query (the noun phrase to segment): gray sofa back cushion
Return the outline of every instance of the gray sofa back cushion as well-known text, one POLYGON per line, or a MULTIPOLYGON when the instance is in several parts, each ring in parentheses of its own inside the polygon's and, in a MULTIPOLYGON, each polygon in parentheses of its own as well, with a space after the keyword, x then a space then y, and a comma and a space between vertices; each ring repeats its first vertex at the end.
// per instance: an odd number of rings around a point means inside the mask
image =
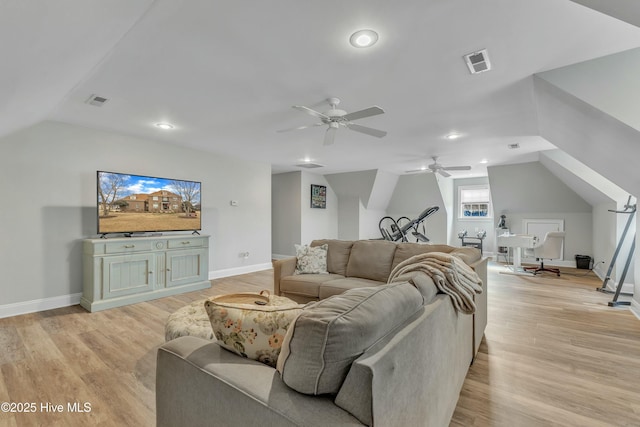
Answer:
POLYGON ((396 249, 396 243, 388 241, 374 240, 362 240, 354 242, 347 266, 346 276, 364 278, 386 283, 391 271, 392 263, 396 249))
POLYGON ((344 276, 346 275, 347 264, 349 260, 351 250, 354 242, 352 241, 337 240, 331 239, 325 239, 321 240, 315 240, 311 242, 310 246, 314 247, 326 244, 328 245, 327 260, 327 270, 329 273, 338 274, 344 276))
POLYGON ((392 263, 392 270, 402 262, 416 255, 429 252, 440 252, 447 253, 458 256, 461 259, 467 264, 470 265, 481 258, 481 253, 479 249, 468 247, 457 247, 441 244, 430 244, 408 243, 398 243, 397 246, 392 263))
POLYGON ((324 394, 334 394, 338 392, 353 362, 371 346, 407 320, 423 307, 423 297, 413 285, 405 282, 373 287, 351 289, 340 295, 336 295, 308 305, 290 327, 285 337, 277 364, 277 368, 286 384, 298 392, 315 395, 324 394))

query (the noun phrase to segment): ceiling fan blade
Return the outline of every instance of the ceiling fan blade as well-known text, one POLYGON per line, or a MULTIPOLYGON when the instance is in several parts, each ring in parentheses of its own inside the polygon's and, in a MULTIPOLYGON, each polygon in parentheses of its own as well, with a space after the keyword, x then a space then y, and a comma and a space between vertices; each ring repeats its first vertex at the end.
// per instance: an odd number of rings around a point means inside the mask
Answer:
POLYGON ((441 168, 436 171, 441 174, 444 177, 450 177, 451 175, 445 171, 444 172, 443 168, 441 168))
POLYGON ((430 173, 434 171, 428 169, 422 168, 418 169, 410 170, 405 171, 405 173, 430 173))
POLYGON ((388 132, 384 131, 355 124, 349 123, 344 123, 345 126, 350 129, 359 132, 364 133, 368 135, 380 138, 384 137, 387 133, 388 132))
POLYGON ((359 119, 376 115, 383 114, 384 110, 377 106, 372 106, 372 107, 346 114, 346 115, 342 116, 345 120, 350 121, 359 119))
POLYGON ((307 125, 292 128, 277 130, 276 132, 280 133, 298 130, 300 130, 313 127, 320 126, 324 125, 324 123, 315 123, 317 124, 307 125))
POLYGON ((335 136, 337 129, 337 127, 329 127, 326 132, 325 135, 323 144, 326 146, 328 145, 332 145, 334 142, 335 136))
POLYGON ((471 166, 452 166, 448 167, 444 167, 441 169, 447 170, 460 171, 467 170, 471 170, 471 166))
POLYGON ((304 106, 297 106, 295 105, 291 107, 300 111, 308 114, 315 117, 327 120, 331 119, 330 118, 324 114, 304 106))

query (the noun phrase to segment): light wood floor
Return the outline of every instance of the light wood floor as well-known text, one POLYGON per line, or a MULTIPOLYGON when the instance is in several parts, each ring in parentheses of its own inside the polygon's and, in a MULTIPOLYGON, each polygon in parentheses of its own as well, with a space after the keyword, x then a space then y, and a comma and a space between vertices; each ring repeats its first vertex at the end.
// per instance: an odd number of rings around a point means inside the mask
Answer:
MULTIPOLYGON (((594 291, 600 282, 592 273, 584 277, 585 270, 565 269, 560 279, 552 275, 533 278, 501 274, 495 264, 489 271, 489 325, 479 354, 466 379, 451 426, 640 426, 640 322, 629 311, 607 307, 610 296, 594 291)), ((0 413, 0 426, 87 426, 155 426, 154 380, 156 349, 164 340, 164 322, 170 313, 190 302, 223 293, 271 288, 272 272, 266 271, 213 281, 212 289, 89 314, 78 306, 0 319, 0 401, 37 405, 35 413, 0 413), (69 413, 68 404, 81 406, 86 402, 90 404, 90 412, 69 413), (63 406, 63 412, 44 411, 47 403, 63 406)))

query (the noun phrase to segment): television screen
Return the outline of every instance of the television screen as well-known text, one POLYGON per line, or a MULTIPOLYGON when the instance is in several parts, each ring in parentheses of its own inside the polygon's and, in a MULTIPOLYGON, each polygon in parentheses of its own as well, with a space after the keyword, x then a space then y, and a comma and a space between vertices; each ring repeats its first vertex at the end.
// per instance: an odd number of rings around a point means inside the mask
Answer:
POLYGON ((201 188, 200 182, 110 172, 97 171, 97 202, 98 234, 117 233, 135 233, 169 231, 194 231, 201 230, 201 206, 200 202, 201 188))

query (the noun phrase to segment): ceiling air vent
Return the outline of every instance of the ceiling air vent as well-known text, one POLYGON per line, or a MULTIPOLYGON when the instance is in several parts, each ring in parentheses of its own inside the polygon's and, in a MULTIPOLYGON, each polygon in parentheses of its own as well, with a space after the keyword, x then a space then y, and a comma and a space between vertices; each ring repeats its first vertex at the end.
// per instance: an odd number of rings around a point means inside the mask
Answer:
POLYGON ((464 57, 469 70, 473 74, 475 74, 491 70, 491 66, 487 50, 483 49, 466 55, 464 57))
POLYGON ((304 168, 311 169, 324 167, 324 165, 322 165, 314 163, 309 162, 305 162, 305 163, 294 165, 301 168, 304 168))
POLYGON ((516 149, 520 148, 520 147, 519 143, 515 143, 511 144, 508 144, 508 148, 511 149, 516 149))
POLYGON ((109 99, 93 94, 87 99, 86 103, 96 106, 100 107, 105 104, 108 100, 109 99))

